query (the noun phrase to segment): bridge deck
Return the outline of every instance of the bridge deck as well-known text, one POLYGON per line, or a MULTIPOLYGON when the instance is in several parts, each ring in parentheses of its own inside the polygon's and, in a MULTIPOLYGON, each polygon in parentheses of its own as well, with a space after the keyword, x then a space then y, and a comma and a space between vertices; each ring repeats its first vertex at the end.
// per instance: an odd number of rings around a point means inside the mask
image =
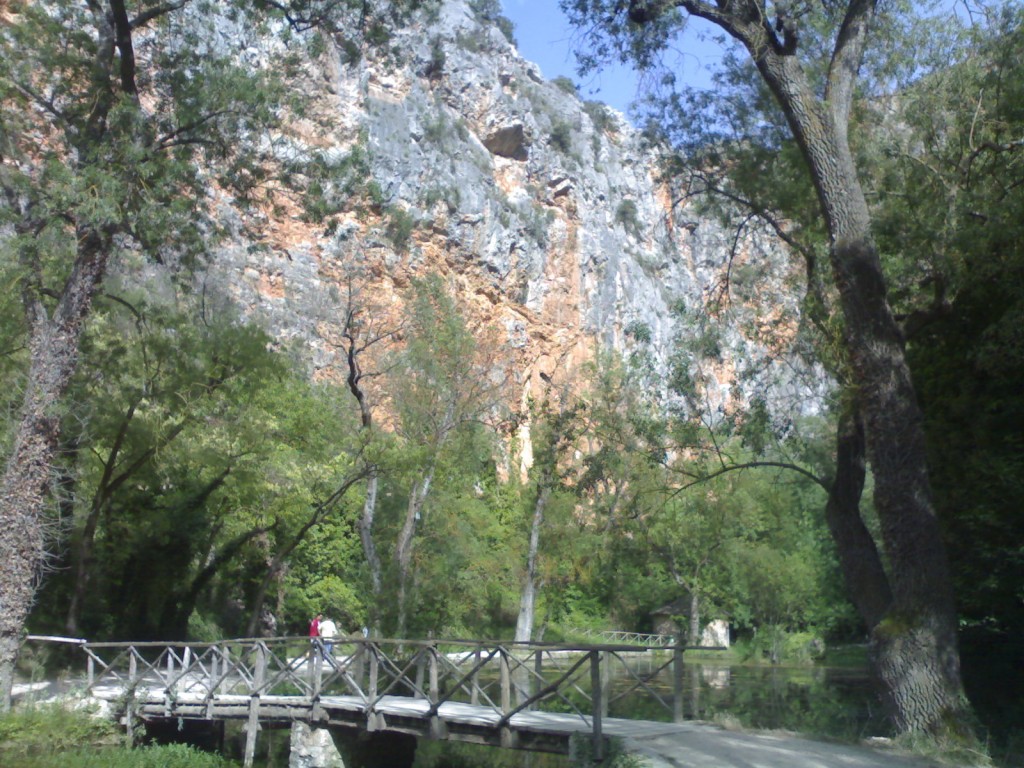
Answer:
POLYGON ((257 732, 264 726, 304 722, 314 726, 392 732, 538 751, 568 753, 575 738, 588 739, 594 755, 602 755, 609 736, 624 739, 627 751, 641 755, 655 768, 918 768, 930 764, 878 750, 816 742, 787 735, 736 733, 682 719, 682 646, 648 659, 649 649, 610 645, 558 646, 554 644, 387 640, 348 637, 335 645, 333 656, 306 638, 235 639, 212 644, 92 643, 78 640, 88 659, 85 691, 114 705, 131 734, 135 719, 245 720, 247 730, 245 764, 252 765, 257 732), (608 703, 634 691, 643 692, 651 702, 661 705, 674 723, 607 717, 608 703), (612 665, 633 683, 626 691, 609 685, 612 665), (658 674, 670 673, 671 687, 657 686, 658 674))
MULTIPOLYGON (((603 736, 623 739, 628 751, 644 758, 650 768, 837 768, 933 768, 933 763, 889 751, 856 746, 818 742, 785 733, 730 732, 702 722, 670 723, 609 718, 603 720, 603 736)), ((387 695, 376 702, 376 729, 432 738, 444 738, 475 743, 568 754, 573 735, 590 736, 591 725, 576 715, 530 711, 518 713, 509 719, 506 741, 501 741, 501 713, 486 707, 448 701, 438 707, 435 721, 429 700, 387 695)), ((321 726, 364 728, 369 721, 364 700, 354 696, 325 696, 316 703, 303 696, 268 696, 259 698, 261 723, 319 722, 321 726)), ((139 692, 139 714, 152 718, 244 719, 250 716, 251 698, 238 695, 219 695, 210 700, 198 694, 181 694, 169 707, 162 691, 139 692)), ((102 699, 124 694, 121 689, 95 692, 102 699)))
MULTIPOLYGON (((385 695, 375 702, 370 713, 365 698, 348 695, 325 695, 315 700, 307 696, 261 695, 255 705, 252 696, 233 694, 204 695, 200 693, 178 693, 171 699, 162 688, 136 688, 134 711, 144 719, 154 719, 245 720, 255 715, 261 724, 287 725, 297 720, 315 725, 404 733, 421 737, 438 738, 564 754, 569 754, 572 735, 591 736, 592 720, 577 715, 526 711, 512 715, 504 723, 502 713, 491 707, 446 701, 435 708, 427 699, 385 695)), ((605 718, 604 737, 623 737, 636 733, 635 721, 605 718)), ((96 698, 113 702, 123 700, 124 688, 97 686, 92 692, 96 698)))

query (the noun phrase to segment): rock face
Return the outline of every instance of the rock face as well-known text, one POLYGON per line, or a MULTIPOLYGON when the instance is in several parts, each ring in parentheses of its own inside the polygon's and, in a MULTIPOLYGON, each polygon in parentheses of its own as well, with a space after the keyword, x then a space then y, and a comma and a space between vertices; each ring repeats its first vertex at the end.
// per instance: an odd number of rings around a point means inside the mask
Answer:
MULTIPOLYGON (((698 213, 697 203, 658 178, 659 152, 617 112, 544 80, 536 66, 522 59, 498 28, 477 18, 464 0, 447 0, 434 12, 393 33, 386 53, 346 58, 332 45, 306 65, 304 88, 314 99, 316 116, 328 130, 296 131, 295 150, 337 159, 364 158, 366 177, 377 197, 376 204, 343 211, 332 228, 304 222, 297 209, 268 213, 267 236, 257 247, 238 233, 217 258, 212 278, 281 339, 299 339, 309 350, 314 369, 327 371, 332 363, 330 298, 357 272, 380 301, 397 303, 412 276, 433 272, 443 274, 470 318, 496 325, 513 353, 522 394, 539 387, 539 376, 569 376, 602 345, 626 353, 642 340, 663 367, 677 338, 714 332, 719 352, 702 373, 723 408, 789 378, 774 360, 793 337, 799 316, 786 262, 770 239, 750 230, 737 235, 698 213), (727 284, 731 298, 729 325, 704 314, 706 301, 727 284)), ((237 37, 255 34, 241 28, 219 29, 220 43, 238 45, 237 37)), ((245 40, 244 50, 256 60, 273 59, 258 40, 245 40)), ((225 221, 231 229, 230 200, 225 203, 225 221)))

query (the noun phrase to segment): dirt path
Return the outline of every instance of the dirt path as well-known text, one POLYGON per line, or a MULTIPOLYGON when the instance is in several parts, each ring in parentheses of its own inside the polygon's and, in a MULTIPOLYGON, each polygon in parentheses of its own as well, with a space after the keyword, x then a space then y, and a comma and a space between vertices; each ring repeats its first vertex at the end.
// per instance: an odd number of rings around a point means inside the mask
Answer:
POLYGON ((628 753, 642 757, 647 768, 936 768, 937 764, 884 749, 814 741, 785 733, 756 733, 728 731, 709 724, 686 723, 652 727, 647 734, 633 734, 624 741, 628 753))

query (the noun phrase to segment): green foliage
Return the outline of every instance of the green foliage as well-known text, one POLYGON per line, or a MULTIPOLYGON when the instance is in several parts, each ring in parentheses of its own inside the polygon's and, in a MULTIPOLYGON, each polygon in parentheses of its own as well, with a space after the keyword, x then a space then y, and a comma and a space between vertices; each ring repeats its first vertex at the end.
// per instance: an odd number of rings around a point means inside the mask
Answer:
POLYGON ((873 128, 885 143, 883 156, 871 156, 875 184, 895 191, 879 202, 880 242, 888 254, 887 264, 902 311, 924 321, 911 338, 908 354, 925 417, 938 511, 946 530, 964 624, 1017 634, 1024 625, 1019 583, 1024 573, 1020 537, 1007 537, 1007 531, 1020 531, 1023 494, 1020 434, 1024 428, 1024 406, 1018 385, 1024 369, 1022 322, 1024 315, 1024 250, 1021 246, 1021 217, 1024 212, 1020 151, 1010 149, 1024 122, 1020 107, 1024 93, 1024 70, 1019 55, 1024 38, 1021 10, 1007 6, 990 27, 975 30, 966 55, 955 67, 941 66, 907 90, 904 127, 899 130, 883 122, 873 128))
POLYGON ((545 209, 539 205, 533 202, 525 215, 525 231, 536 243, 542 247, 546 246, 549 238, 549 232, 550 226, 554 218, 554 213, 549 209, 545 209))
POLYGON ((571 125, 565 122, 557 121, 552 124, 549 136, 549 143, 557 150, 565 154, 571 154, 573 145, 572 137, 573 131, 571 125))
POLYGON ((230 768, 234 763, 220 756, 203 752, 183 744, 126 749, 115 745, 124 738, 115 723, 87 711, 68 709, 58 705, 16 710, 0 718, 0 761, 11 768, 230 768))
POLYGON ((116 743, 120 737, 115 724, 108 720, 100 718, 87 711, 77 710, 73 711, 57 705, 48 705, 15 710, 0 717, 0 760, 5 765, 18 765, 32 757, 48 757, 73 750, 84 745, 99 745, 116 743))
MULTIPOLYGON (((522 768, 524 755, 518 750, 502 749, 484 745, 442 740, 423 740, 418 741, 415 758, 412 768, 479 768, 484 765, 493 768, 522 768)), ((568 768, 565 756, 543 753, 529 753, 528 757, 531 768, 568 768)))
POLYGON ((424 73, 428 78, 437 78, 443 73, 446 60, 446 54, 443 47, 443 41, 438 37, 431 39, 430 58, 426 66, 424 73))
POLYGON ((514 23, 501 13, 501 3, 497 0, 472 0, 469 6, 479 20, 496 25, 511 45, 517 45, 514 31, 514 23))
POLYGON ((615 212, 615 222, 621 226, 628 232, 635 235, 639 233, 640 222, 639 222, 637 205, 635 201, 630 199, 623 199, 618 205, 615 212))
POLYGON ((558 76, 549 81, 554 85, 564 92, 571 95, 577 95, 577 87, 571 78, 564 76, 558 76))
POLYGON ((23 760, 10 768, 231 768, 238 764, 223 757, 183 744, 173 744, 158 746, 147 746, 134 749, 107 747, 96 749, 77 749, 50 755, 34 755, 23 760))
POLYGON ((341 158, 316 152, 309 159, 291 163, 284 177, 289 183, 298 184, 301 178, 304 185, 301 199, 306 220, 324 224, 327 234, 334 233, 338 224, 338 215, 362 204, 374 208, 380 205, 379 190, 374 184, 364 136, 341 158))
MULTIPOLYGON (((627 751, 622 739, 610 739, 601 758, 600 764, 609 768, 641 768, 645 763, 644 759, 627 751)), ((593 741, 585 734, 575 734, 571 740, 570 752, 573 756, 573 765, 580 768, 596 764, 593 741)))
POLYGON ((422 203, 425 208, 429 210, 442 201, 450 214, 458 210, 461 200, 461 193, 458 187, 453 186, 441 188, 437 187, 432 187, 425 190, 423 196, 422 203))
POLYGON ((589 100, 583 103, 583 109, 590 118, 592 122, 594 129, 599 134, 608 132, 614 128, 615 122, 607 106, 601 102, 589 100))
POLYGON ((649 326, 641 321, 631 321, 624 329, 625 335, 633 337, 638 343, 646 344, 650 343, 652 339, 652 332, 649 326))
POLYGON ((417 225, 417 221, 414 215, 405 209, 398 206, 392 206, 386 210, 387 220, 385 226, 385 233, 397 252, 406 252, 411 242, 412 235, 417 225))

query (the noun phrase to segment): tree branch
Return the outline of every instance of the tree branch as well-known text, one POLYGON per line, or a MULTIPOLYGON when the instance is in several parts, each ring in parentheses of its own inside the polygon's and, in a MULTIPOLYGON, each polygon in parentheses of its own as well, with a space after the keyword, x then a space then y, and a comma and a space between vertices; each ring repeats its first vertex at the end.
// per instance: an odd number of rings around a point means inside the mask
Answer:
POLYGON ((172 2, 164 3, 144 11, 130 21, 130 28, 134 30, 143 26, 154 19, 180 9, 193 0, 177 0, 177 2, 172 2))
POLYGON ((699 485, 731 472, 764 467, 783 469, 795 472, 811 480, 828 493, 831 485, 828 479, 822 478, 803 467, 789 462, 769 461, 754 461, 737 464, 725 464, 715 471, 699 475, 695 473, 682 471, 678 473, 694 479, 673 490, 671 496, 673 497, 692 487, 699 485))
POLYGON ((869 26, 875 14, 877 0, 851 0, 837 35, 829 70, 824 98, 825 102, 830 105, 836 127, 845 137, 853 100, 854 90, 868 35, 869 26))

